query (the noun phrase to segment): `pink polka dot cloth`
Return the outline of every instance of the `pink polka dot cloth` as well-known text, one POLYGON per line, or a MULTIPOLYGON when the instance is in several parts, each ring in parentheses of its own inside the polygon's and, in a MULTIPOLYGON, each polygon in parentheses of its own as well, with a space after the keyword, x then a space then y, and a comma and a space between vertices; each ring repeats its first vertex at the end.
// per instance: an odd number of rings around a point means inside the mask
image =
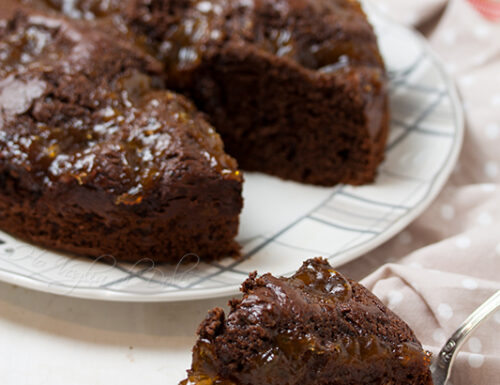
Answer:
MULTIPOLYGON (((455 80, 463 101, 466 118, 466 132, 463 150, 456 168, 447 185, 432 206, 402 233, 368 255, 339 269, 362 282, 410 325, 426 348, 436 354, 453 331, 482 303, 500 288, 500 22, 486 16, 473 0, 376 0, 376 4, 393 18, 405 24, 414 26, 423 32, 455 80)), ((500 311, 489 320, 480 326, 463 348, 454 367, 451 381, 452 385, 500 385, 500 311)))

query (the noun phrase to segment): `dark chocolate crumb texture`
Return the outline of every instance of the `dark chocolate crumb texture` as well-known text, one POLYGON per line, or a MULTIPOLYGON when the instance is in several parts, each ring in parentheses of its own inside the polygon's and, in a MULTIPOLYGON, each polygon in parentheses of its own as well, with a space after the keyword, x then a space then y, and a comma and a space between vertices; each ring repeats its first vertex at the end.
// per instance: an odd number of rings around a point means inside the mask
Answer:
POLYGON ((0 9, 0 228, 45 246, 92 256, 110 255, 132 261, 148 258, 158 261, 176 262, 186 254, 196 254, 205 260, 239 254, 235 240, 242 203, 241 192, 242 179, 234 157, 243 169, 260 171, 301 182, 328 185, 340 183, 361 184, 371 182, 382 159, 388 130, 386 74, 372 29, 358 3, 351 0, 109 0, 4 0, 0 9))
POLYGON ((429 353, 425 352, 409 326, 381 303, 379 299, 361 285, 333 270, 326 260, 318 258, 309 260, 290 278, 277 278, 269 274, 257 278, 255 272, 242 285, 243 298, 230 301, 230 312, 226 315, 221 308, 212 309, 198 329, 198 340, 194 346, 192 367, 182 385, 432 385, 429 353))

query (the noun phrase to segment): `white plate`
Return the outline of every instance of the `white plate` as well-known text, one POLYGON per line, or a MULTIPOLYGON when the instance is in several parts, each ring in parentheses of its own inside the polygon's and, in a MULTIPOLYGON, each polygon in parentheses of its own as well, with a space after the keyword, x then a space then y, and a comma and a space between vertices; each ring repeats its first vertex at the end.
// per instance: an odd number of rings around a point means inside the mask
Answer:
POLYGON ((165 301, 188 300, 234 294, 249 272, 257 270, 261 273, 270 272, 277 275, 286 275, 297 269, 304 259, 314 256, 327 256, 333 266, 339 266, 375 248, 402 230, 428 206, 442 187, 456 162, 463 138, 463 118, 460 103, 454 86, 423 38, 414 32, 386 19, 370 6, 365 7, 377 31, 382 52, 390 74, 390 91, 392 111, 391 131, 385 161, 380 168, 376 184, 359 187, 341 186, 333 188, 323 188, 282 181, 265 175, 247 173, 244 188, 245 205, 241 218, 239 241, 243 247, 243 259, 236 260, 227 258, 216 263, 192 263, 194 256, 188 256, 176 266, 156 266, 147 260, 138 265, 100 263, 86 258, 64 255, 36 247, 0 232, 0 280, 37 290, 70 296, 104 300, 129 301, 165 301))

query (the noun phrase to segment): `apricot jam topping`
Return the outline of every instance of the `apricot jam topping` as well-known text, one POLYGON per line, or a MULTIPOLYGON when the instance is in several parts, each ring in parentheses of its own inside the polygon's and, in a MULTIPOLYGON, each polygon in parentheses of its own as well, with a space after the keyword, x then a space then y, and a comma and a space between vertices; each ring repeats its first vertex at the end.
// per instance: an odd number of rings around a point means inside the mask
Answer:
MULTIPOLYGON (((401 366, 409 366, 427 359, 418 343, 406 342, 395 345, 388 342, 381 336, 368 333, 364 330, 347 330, 333 335, 336 322, 311 321, 315 311, 330 313, 335 317, 338 307, 352 302, 353 288, 348 280, 325 263, 318 263, 317 259, 304 264, 293 277, 277 279, 273 278, 265 279, 255 288, 251 288, 240 303, 235 312, 230 314, 221 330, 228 330, 228 334, 222 331, 219 342, 217 336, 209 339, 204 338, 199 340, 194 349, 193 364, 188 378, 181 385, 228 385, 243 384, 288 383, 287 377, 302 378, 313 368, 321 369, 328 360, 336 367, 361 367, 379 362, 398 360, 401 366), (259 346, 260 350, 248 350, 234 365, 238 365, 234 377, 229 373, 229 378, 221 377, 221 367, 225 367, 224 356, 229 348, 226 344, 235 344, 234 350, 244 349, 246 338, 256 339, 255 345, 259 346), (259 330, 258 337, 252 334, 254 330, 259 330), (241 330, 240 334, 234 328, 241 330), (303 305, 304 298, 307 304, 303 305)), ((379 310, 366 305, 361 305, 365 312, 375 312, 379 310)))
MULTIPOLYGON (((307 68, 327 73, 351 66, 353 62, 363 62, 364 58, 377 53, 372 51, 368 56, 366 50, 371 48, 359 42, 343 41, 337 37, 328 37, 319 42, 305 29, 297 27, 300 22, 301 15, 293 12, 287 1, 279 0, 269 4, 255 0, 212 0, 191 0, 187 8, 174 2, 166 5, 157 2, 156 7, 166 7, 165 13, 171 13, 172 18, 161 22, 161 28, 165 28, 160 40, 148 36, 134 37, 135 43, 148 52, 154 52, 165 65, 165 71, 172 83, 181 86, 190 79, 190 73, 202 63, 204 54, 212 46, 231 39, 241 39, 255 44, 262 49, 279 57, 288 58, 307 68), (260 16, 268 11, 276 19, 260 16), (273 11, 261 9, 268 6, 272 5, 273 11)), ((123 16, 125 7, 117 0, 100 1, 96 0, 43 0, 47 5, 77 19, 107 19, 106 23, 110 23, 130 37, 129 25, 123 16)), ((336 14, 341 18, 352 18, 354 14, 364 15, 358 1, 345 0, 331 2, 323 12, 336 14)), ((306 7, 301 12, 307 12, 306 7)))
POLYGON ((113 63, 93 63, 88 60, 94 56, 99 44, 80 35, 77 29, 68 31, 72 27, 50 18, 34 16, 18 22, 0 42, 0 156, 9 159, 10 163, 32 174, 39 182, 50 185, 56 181, 73 181, 80 185, 88 184, 110 190, 116 194, 115 205, 139 205, 170 166, 167 160, 186 157, 196 159, 226 178, 241 179, 233 159, 224 154, 221 138, 185 98, 168 91, 157 91, 151 77, 135 69, 133 62, 122 69, 113 63), (110 179, 120 181, 117 185, 100 184, 105 173, 114 173, 110 179))
POLYGON ((58 29, 44 24, 36 25, 34 24, 29 27, 18 30, 4 37, 0 42, 0 77, 5 78, 10 74, 17 70, 23 70, 27 67, 32 68, 32 66, 39 67, 43 67, 43 62, 38 61, 42 53, 46 53, 52 58, 57 59, 61 56, 51 48, 51 44, 58 29))
POLYGON ((293 286, 297 287, 304 291, 304 292, 312 294, 323 300, 331 302, 347 300, 351 296, 352 290, 350 283, 339 273, 334 270, 323 265, 314 265, 310 264, 303 267, 293 276, 286 281, 293 286))
POLYGON ((186 3, 154 1, 142 6, 143 15, 136 21, 143 33, 146 41, 143 45, 150 48, 164 64, 169 84, 179 87, 189 84, 192 72, 207 60, 205 55, 218 50, 226 43, 233 43, 234 47, 251 44, 273 55, 292 60, 306 68, 326 73, 332 72, 362 62, 376 53, 370 45, 364 44, 360 39, 352 41, 344 37, 330 34, 318 38, 316 30, 309 25, 303 23, 305 18, 303 13, 318 12, 335 15, 334 21, 339 19, 352 18, 357 15, 361 18, 365 17, 358 3, 348 0, 322 4, 323 10, 311 10, 315 6, 303 1, 294 1, 292 7, 289 0, 260 1, 256 0, 191 0, 186 3), (152 35, 151 30, 157 33, 152 35))
POLYGON ((215 354, 212 344, 207 340, 202 340, 197 343, 197 352, 193 359, 192 370, 187 379, 183 380, 179 385, 237 385, 232 381, 227 379, 223 379, 216 373, 214 364, 215 354))

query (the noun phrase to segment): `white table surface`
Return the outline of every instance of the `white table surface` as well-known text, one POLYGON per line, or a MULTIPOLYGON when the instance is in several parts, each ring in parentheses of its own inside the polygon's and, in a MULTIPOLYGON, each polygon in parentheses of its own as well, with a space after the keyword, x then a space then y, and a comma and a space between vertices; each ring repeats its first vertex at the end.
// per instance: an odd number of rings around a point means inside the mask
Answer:
POLYGON ((195 341, 195 330, 210 308, 227 305, 228 298, 192 302, 145 304, 103 302, 77 299, 46 294, 0 283, 0 376, 2 385, 139 385, 175 385, 185 377, 185 372, 191 362, 191 349, 195 341))

